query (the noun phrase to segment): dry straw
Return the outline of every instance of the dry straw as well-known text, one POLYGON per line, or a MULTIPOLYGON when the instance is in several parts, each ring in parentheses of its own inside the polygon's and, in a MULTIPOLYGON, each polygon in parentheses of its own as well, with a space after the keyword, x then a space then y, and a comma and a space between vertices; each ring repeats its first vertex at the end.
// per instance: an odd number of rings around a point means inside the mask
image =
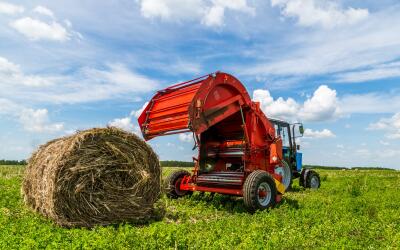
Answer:
POLYGON ((151 148, 142 140, 135 135, 112 127, 107 128, 96 128, 79 132, 74 135, 53 140, 42 146, 33 154, 28 163, 23 183, 22 191, 25 203, 37 211, 54 220, 57 224, 68 227, 77 226, 91 227, 95 225, 107 225, 126 221, 136 223, 147 219, 152 216, 154 202, 160 197, 161 171, 158 158, 151 148))

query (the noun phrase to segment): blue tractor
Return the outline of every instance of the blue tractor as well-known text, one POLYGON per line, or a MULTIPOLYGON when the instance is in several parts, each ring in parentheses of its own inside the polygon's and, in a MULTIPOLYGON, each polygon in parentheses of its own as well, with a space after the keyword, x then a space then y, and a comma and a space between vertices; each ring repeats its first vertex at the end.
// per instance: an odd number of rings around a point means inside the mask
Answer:
POLYGON ((281 136, 283 143, 283 156, 284 160, 282 162, 284 168, 276 168, 276 173, 284 177, 281 180, 287 191, 291 189, 293 179, 299 178, 299 185, 305 188, 309 188, 316 189, 320 187, 320 179, 319 175, 316 171, 309 169, 303 168, 302 161, 302 153, 298 151, 300 151, 300 145, 296 145, 296 138, 303 137, 304 131, 303 124, 299 123, 291 124, 285 121, 274 119, 269 118, 269 121, 274 125, 276 133, 281 136))

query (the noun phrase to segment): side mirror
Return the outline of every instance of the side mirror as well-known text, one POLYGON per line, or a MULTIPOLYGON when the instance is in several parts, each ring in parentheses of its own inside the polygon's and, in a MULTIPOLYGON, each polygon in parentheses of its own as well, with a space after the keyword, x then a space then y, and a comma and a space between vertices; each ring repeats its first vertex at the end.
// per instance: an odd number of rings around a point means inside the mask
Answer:
POLYGON ((303 125, 300 125, 299 127, 299 131, 302 136, 304 133, 304 129, 303 125))

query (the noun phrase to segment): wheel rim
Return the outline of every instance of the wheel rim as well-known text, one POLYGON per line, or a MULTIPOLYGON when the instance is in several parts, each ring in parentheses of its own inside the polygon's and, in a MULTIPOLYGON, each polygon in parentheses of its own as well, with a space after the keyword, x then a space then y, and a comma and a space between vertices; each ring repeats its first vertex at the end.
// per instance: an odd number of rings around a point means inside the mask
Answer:
POLYGON ((310 187, 314 189, 317 189, 319 186, 319 180, 317 176, 312 176, 310 182, 310 187))
POLYGON ((286 162, 283 162, 282 165, 275 168, 275 174, 281 175, 282 177, 282 183, 285 187, 286 190, 289 186, 291 181, 291 172, 290 168, 286 162))
POLYGON ((265 207, 266 206, 270 203, 272 195, 271 194, 271 189, 268 183, 267 182, 263 182, 259 185, 258 190, 258 201, 260 205, 265 207))
POLYGON ((181 182, 183 178, 178 178, 175 183, 175 191, 178 196, 181 196, 185 194, 186 192, 185 190, 181 190, 180 187, 181 182))

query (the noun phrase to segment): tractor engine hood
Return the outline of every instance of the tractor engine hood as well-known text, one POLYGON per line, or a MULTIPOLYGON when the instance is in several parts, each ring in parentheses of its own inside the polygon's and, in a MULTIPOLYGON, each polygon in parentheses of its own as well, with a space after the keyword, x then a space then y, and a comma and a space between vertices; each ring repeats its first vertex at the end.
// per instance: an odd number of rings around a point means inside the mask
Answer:
POLYGON ((215 124, 243 109, 251 107, 252 103, 250 97, 242 83, 230 74, 220 72, 216 72, 193 80, 177 84, 157 92, 145 108, 139 117, 138 120, 143 136, 147 140, 160 136, 188 132, 193 132, 199 135, 215 124))

